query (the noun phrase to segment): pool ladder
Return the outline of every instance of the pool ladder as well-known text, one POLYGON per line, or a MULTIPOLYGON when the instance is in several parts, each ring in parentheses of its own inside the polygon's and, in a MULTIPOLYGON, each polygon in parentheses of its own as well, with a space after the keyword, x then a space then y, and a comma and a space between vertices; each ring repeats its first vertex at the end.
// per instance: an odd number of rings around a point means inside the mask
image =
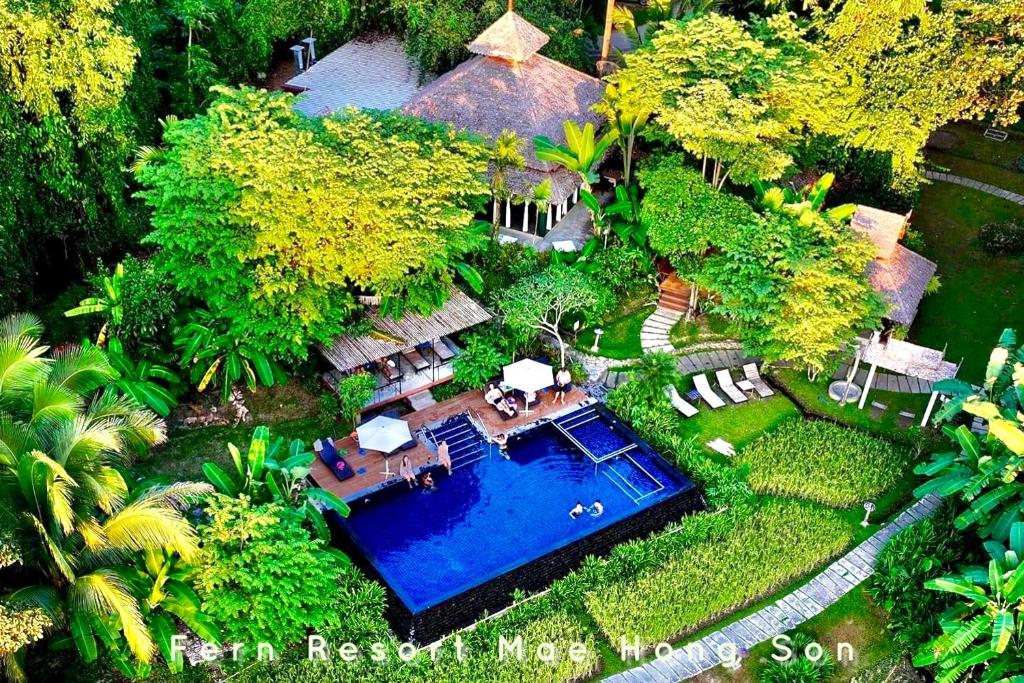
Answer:
POLYGON ((467 414, 462 414, 444 422, 438 427, 426 431, 436 447, 443 441, 448 441, 449 454, 452 464, 452 470, 474 463, 486 457, 491 449, 482 447, 485 442, 471 416, 467 414))

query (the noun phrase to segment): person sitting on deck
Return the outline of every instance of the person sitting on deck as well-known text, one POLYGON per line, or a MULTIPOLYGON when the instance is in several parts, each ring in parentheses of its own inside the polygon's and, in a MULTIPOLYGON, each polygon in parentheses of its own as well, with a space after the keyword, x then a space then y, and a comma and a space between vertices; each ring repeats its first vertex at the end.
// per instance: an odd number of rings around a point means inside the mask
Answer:
POLYGON ((553 403, 561 402, 564 406, 565 402, 565 395, 572 390, 572 376, 565 367, 561 367, 555 377, 555 391, 553 403))
POLYGON ((449 446, 444 439, 438 446, 438 458, 439 464, 445 468, 450 476, 452 469, 452 465, 449 453, 449 446))
POLYGON ((588 509, 592 517, 599 517, 603 513, 604 509, 602 504, 599 499, 595 499, 593 503, 588 509))
POLYGON ((572 519, 576 519, 582 515, 585 509, 580 501, 577 501, 574 507, 570 510, 569 515, 572 519))
POLYGON ((401 462, 400 469, 400 476, 407 481, 409 488, 413 488, 417 482, 416 476, 409 456, 404 456, 401 462))
POLYGON ((484 395, 485 401, 493 406, 497 407, 503 396, 501 390, 493 383, 489 383, 488 388, 484 395))

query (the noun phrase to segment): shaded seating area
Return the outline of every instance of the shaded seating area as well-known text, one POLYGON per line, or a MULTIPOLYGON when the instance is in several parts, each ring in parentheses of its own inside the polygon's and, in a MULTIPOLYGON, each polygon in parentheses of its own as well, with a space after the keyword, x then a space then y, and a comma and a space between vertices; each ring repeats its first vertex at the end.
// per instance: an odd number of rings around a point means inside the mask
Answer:
POLYGON ((318 349, 332 368, 321 376, 328 388, 335 389, 348 375, 358 372, 370 372, 376 379, 377 385, 372 398, 364 408, 370 408, 410 397, 453 378, 452 362, 459 350, 449 335, 488 321, 491 316, 484 308, 456 287, 451 287, 448 299, 441 308, 427 316, 407 312, 400 318, 381 316, 372 299, 363 302, 372 307, 366 313, 373 331, 364 335, 342 335, 318 349))

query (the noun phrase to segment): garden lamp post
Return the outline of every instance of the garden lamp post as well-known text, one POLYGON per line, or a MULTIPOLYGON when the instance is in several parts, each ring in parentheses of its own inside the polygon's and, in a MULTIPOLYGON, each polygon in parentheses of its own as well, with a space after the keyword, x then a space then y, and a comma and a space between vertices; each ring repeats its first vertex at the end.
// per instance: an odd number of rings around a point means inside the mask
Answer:
POLYGON ((876 508, 875 504, 870 501, 864 502, 865 516, 861 523, 861 527, 866 527, 870 524, 869 519, 871 514, 876 508))
POLYGON ((595 331, 595 340, 593 345, 591 348, 591 352, 597 353, 599 349, 599 344, 600 338, 603 333, 603 328, 595 328, 594 333, 595 331))

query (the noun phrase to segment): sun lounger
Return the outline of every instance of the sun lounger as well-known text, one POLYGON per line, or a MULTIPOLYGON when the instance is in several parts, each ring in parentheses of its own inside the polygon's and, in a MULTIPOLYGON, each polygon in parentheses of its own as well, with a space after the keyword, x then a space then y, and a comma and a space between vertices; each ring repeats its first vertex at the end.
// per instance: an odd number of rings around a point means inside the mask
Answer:
POLYGON ((414 348, 403 350, 402 354, 409 363, 417 370, 422 370, 430 367, 430 363, 422 356, 418 350, 414 348))
POLYGON ((382 361, 379 365, 381 374, 389 381, 396 381, 401 375, 401 373, 397 366, 398 365, 393 365, 387 361, 382 361))
POLYGON ((719 453, 730 457, 735 455, 735 448, 728 442, 721 438, 717 438, 706 443, 707 447, 719 453))
POLYGON ((667 385, 664 389, 665 394, 670 400, 673 406, 685 417, 689 418, 697 414, 699 410, 680 396, 674 385, 667 385))
POLYGON ((734 403, 741 403, 748 400, 746 395, 735 385, 728 369, 723 369, 716 372, 716 377, 720 387, 734 403))
POLYGON ((765 398, 773 395, 774 391, 771 388, 760 375, 758 367, 755 363, 748 363, 743 366, 744 373, 746 378, 753 386, 759 397, 765 398))
POLYGON ((700 374, 693 377, 694 386, 703 400, 707 403, 710 408, 714 409, 722 407, 726 405, 725 401, 713 391, 708 381, 707 375, 700 374))
POLYGON ((442 339, 433 340, 432 347, 433 353, 442 361, 446 361, 452 359, 455 354, 442 339))
POLYGON ((330 438, 325 441, 317 440, 314 444, 314 450, 320 459, 335 476, 340 481, 346 480, 354 476, 352 468, 338 452, 330 438))

